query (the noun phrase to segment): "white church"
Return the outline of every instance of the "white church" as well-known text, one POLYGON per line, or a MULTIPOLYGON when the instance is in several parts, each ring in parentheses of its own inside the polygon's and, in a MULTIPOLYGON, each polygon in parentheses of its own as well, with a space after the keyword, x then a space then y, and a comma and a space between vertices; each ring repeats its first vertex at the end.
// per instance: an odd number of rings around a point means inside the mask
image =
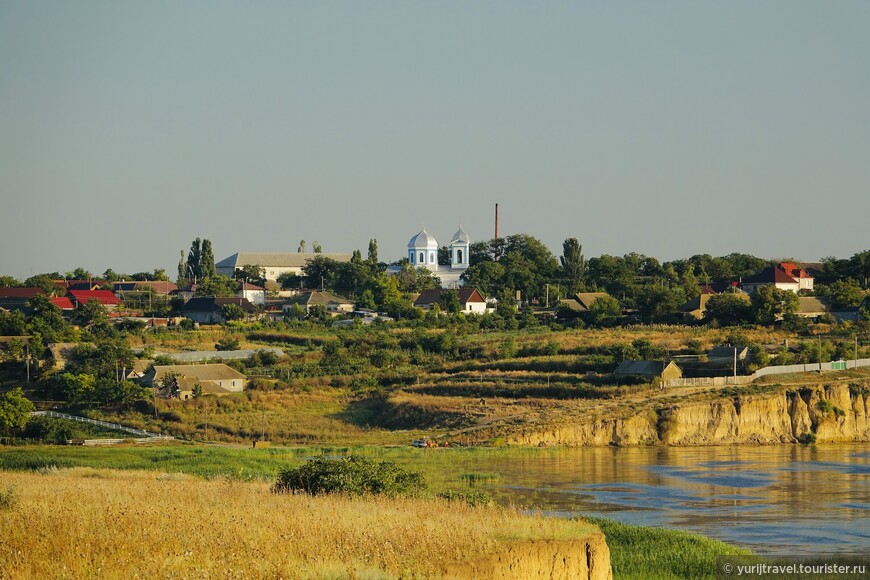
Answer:
MULTIPOLYGON (((436 239, 424 228, 409 240, 407 247, 407 258, 410 266, 416 268, 425 268, 433 272, 433 275, 440 279, 442 288, 460 288, 464 282, 459 278, 469 266, 469 260, 470 238, 460 225, 458 231, 453 235, 449 245, 450 265, 438 265, 438 258, 439 245, 436 239)), ((388 272, 400 272, 402 267, 392 266, 388 268, 388 272)))

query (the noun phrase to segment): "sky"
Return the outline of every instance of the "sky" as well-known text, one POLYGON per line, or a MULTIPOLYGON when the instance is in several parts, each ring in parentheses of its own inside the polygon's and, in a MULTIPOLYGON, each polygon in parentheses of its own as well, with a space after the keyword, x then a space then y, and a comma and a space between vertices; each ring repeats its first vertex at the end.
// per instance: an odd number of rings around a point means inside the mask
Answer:
POLYGON ((586 256, 639 252, 663 260, 744 252, 763 257, 813 261, 829 256, 847 258, 870 247, 870 1, 836 1, 486 2, 106 1, 0 1, 0 273, 19 277, 83 267, 98 275, 107 268, 129 273, 164 268, 174 278, 179 255, 197 237, 211 239, 217 261, 237 252, 295 252, 301 239, 320 242, 324 252, 366 251, 369 239, 377 239, 381 261, 404 257, 408 240, 424 226, 443 246, 461 224, 473 241, 494 237, 494 204, 499 203, 500 236, 523 233, 539 238, 558 256, 565 238, 579 238, 586 256))

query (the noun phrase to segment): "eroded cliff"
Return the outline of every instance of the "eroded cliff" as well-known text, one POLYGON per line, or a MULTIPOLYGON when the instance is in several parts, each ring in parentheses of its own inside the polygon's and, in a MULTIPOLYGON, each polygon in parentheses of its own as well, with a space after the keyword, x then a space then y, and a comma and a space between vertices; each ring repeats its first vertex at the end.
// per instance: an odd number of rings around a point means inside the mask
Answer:
POLYGON ((603 535, 599 533, 580 540, 545 540, 509 543, 501 552, 480 561, 451 564, 443 570, 442 577, 467 579, 474 578, 487 579, 510 578, 562 580, 612 580, 612 574, 609 549, 603 535))
POLYGON ((606 445, 626 446, 660 444, 678 446, 734 444, 769 444, 806 442, 849 442, 870 441, 870 389, 867 385, 823 384, 798 388, 779 387, 760 394, 743 394, 714 396, 702 401, 688 401, 662 407, 638 405, 631 413, 621 417, 577 417, 575 421, 565 422, 542 429, 527 428, 504 437, 507 443, 517 445, 599 446, 606 445))

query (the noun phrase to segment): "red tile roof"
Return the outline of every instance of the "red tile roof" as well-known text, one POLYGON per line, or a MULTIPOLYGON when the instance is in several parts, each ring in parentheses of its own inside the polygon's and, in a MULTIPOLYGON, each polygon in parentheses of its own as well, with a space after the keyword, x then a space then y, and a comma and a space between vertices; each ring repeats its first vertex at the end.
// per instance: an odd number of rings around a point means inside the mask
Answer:
POLYGON ((96 300, 103 305, 117 305, 122 302, 110 291, 106 290, 94 290, 90 291, 82 290, 72 290, 68 292, 72 298, 81 306, 91 300, 96 300))
POLYGON ((44 295, 46 291, 41 288, 0 288, 0 298, 32 298, 37 295, 44 295))
POLYGON ((780 283, 785 284, 798 284, 797 280, 780 269, 775 267, 767 267, 759 273, 743 281, 743 284, 776 284, 780 283))
POLYGON ((783 271, 790 276, 797 278, 814 278, 808 274, 805 270, 796 264, 791 262, 782 262, 777 265, 777 268, 783 271))
POLYGON ((459 298, 459 302, 463 305, 470 302, 475 303, 484 303, 485 301, 478 291, 473 288, 460 288, 458 291, 459 298))
POLYGON ((68 297, 56 297, 54 298, 50 298, 50 301, 56 306, 62 310, 73 310, 74 306, 71 301, 68 297))

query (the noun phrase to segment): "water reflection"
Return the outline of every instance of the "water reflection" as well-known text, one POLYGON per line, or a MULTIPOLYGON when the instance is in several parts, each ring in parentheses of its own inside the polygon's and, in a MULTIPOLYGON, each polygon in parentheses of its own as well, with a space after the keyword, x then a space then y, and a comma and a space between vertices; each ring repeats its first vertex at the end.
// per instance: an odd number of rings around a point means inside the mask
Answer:
POLYGON ((866 552, 870 545, 870 445, 686 448, 597 448, 541 452, 499 457, 477 456, 465 463, 461 456, 449 470, 499 473, 500 480, 481 486, 502 500, 555 515, 599 515, 637 524, 685 529, 753 549, 761 553, 796 553, 866 552))

